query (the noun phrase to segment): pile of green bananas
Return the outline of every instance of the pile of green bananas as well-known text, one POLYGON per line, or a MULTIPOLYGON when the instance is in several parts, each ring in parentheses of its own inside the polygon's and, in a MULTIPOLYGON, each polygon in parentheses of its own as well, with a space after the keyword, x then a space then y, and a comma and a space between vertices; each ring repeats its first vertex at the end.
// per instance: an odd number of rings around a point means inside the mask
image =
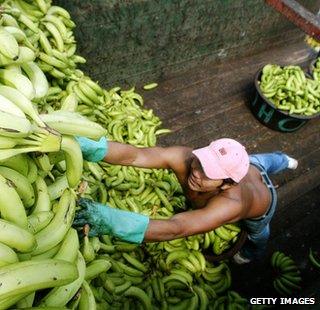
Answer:
POLYGON ((170 130, 160 128, 161 122, 152 110, 142 109, 143 99, 134 89, 124 90, 116 87, 108 91, 102 88, 77 68, 77 63, 84 63, 85 59, 76 54, 76 44, 72 30, 75 26, 68 12, 60 7, 51 5, 51 0, 26 1, 22 0, 1 1, 0 10, 0 190, 3 194, 0 199, 0 224, 2 231, 0 239, 0 309, 37 307, 55 307, 71 309, 115 309, 124 307, 128 309, 174 309, 178 308, 211 309, 214 301, 231 287, 231 273, 225 262, 215 265, 207 262, 201 251, 212 248, 214 254, 219 254, 232 245, 237 239, 240 229, 236 224, 227 225, 205 234, 172 241, 138 246, 119 241, 107 236, 89 238, 85 229, 84 238, 79 240, 77 232, 71 227, 76 207, 76 196, 91 198, 116 208, 142 213, 156 219, 165 219, 186 208, 181 186, 173 173, 165 169, 142 169, 83 161, 81 151, 73 136, 84 136, 94 139, 107 135, 110 140, 130 143, 139 146, 154 146, 158 135, 165 134, 170 130))
POLYGON ((309 116, 316 114, 320 112, 320 84, 317 80, 313 80, 305 77, 303 70, 298 66, 288 66, 282 67, 275 65, 268 64, 262 69, 261 81, 258 82, 263 95, 273 103, 277 109, 288 112, 289 114, 293 114, 309 116))
MULTIPOLYGON (((165 260, 160 260, 155 256, 151 256, 145 247, 134 245, 119 241, 107 235, 89 238, 85 236, 81 245, 81 252, 88 265, 85 274, 85 279, 88 283, 95 300, 91 299, 91 308, 94 303, 101 309, 113 309, 120 308, 131 309, 135 308, 150 309, 184 309, 188 308, 195 309, 211 309, 215 300, 231 286, 231 273, 225 262, 215 266, 198 257, 197 265, 201 263, 200 270, 197 274, 192 274, 183 265, 179 266, 172 255, 165 260)), ((44 302, 45 306, 52 306, 52 303, 44 302)), ((193 252, 194 255, 201 252, 193 252)), ((89 305, 86 309, 91 309, 89 305)))
POLYGON ((271 266, 276 269, 277 275, 276 279, 273 281, 273 285, 277 292, 281 295, 291 295, 301 289, 301 279, 300 272, 297 267, 293 259, 281 252, 277 251, 272 254, 271 260, 271 266))

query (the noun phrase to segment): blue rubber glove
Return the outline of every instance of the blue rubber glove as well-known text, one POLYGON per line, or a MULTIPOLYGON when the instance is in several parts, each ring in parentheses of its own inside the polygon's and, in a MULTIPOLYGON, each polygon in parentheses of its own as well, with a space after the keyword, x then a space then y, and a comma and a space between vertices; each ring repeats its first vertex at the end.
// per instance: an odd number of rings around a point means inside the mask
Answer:
POLYGON ((108 151, 108 142, 106 138, 106 137, 99 138, 101 139, 97 141, 84 137, 76 137, 76 139, 80 146, 83 156, 84 159, 91 162, 97 162, 103 159, 106 155, 108 151))
POLYGON ((140 243, 142 242, 149 223, 149 217, 135 213, 112 208, 85 198, 79 198, 78 203, 82 208, 76 212, 75 218, 73 224, 76 227, 82 227, 86 224, 89 224, 90 228, 89 232, 89 236, 97 236, 107 234, 117 237, 128 242, 136 243, 140 243))

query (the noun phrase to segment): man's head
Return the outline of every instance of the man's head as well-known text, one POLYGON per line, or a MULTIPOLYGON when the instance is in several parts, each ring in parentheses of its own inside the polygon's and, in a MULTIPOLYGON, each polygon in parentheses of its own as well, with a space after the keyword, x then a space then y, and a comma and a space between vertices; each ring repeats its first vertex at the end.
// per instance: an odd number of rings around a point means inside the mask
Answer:
POLYGON ((209 146, 203 148, 197 149, 192 152, 195 156, 192 160, 190 174, 188 180, 189 187, 194 190, 204 192, 219 189, 225 190, 240 182, 243 177, 247 174, 249 167, 249 157, 245 149, 245 147, 238 142, 232 139, 225 138, 211 142, 209 146))

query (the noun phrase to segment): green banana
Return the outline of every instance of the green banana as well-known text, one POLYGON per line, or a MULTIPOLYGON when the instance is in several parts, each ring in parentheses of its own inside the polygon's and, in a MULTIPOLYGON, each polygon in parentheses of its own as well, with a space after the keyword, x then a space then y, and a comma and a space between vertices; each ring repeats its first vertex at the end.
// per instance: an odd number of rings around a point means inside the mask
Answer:
POLYGON ((65 190, 59 201, 59 206, 55 215, 51 222, 45 228, 38 232, 35 236, 37 244, 37 248, 33 251, 33 255, 40 254, 48 250, 56 245, 62 241, 65 235, 71 226, 74 217, 75 211, 75 198, 69 190, 65 190))
POLYGON ((33 159, 29 156, 27 156, 28 162, 28 173, 27 178, 30 183, 33 184, 36 180, 38 176, 38 169, 36 164, 33 159))
POLYGON ((76 266, 68 262, 58 260, 50 259, 49 260, 35 261, 28 261, 15 263, 4 267, 0 267, 0 276, 1 280, 0 295, 1 299, 9 297, 13 297, 23 293, 29 293, 39 289, 41 289, 59 286, 72 282, 78 277, 78 272, 76 266))
POLYGON ((146 266, 142 264, 142 263, 132 256, 126 253, 123 253, 122 255, 126 261, 130 264, 135 268, 145 273, 147 272, 147 270, 146 266))
POLYGON ((0 219, 0 228, 1 232, 0 237, 0 242, 1 242, 14 249, 18 250, 20 252, 24 253, 32 251, 35 248, 36 244, 36 240, 34 236, 28 231, 10 222, 0 219))
POLYGON ((86 234, 83 239, 83 243, 81 249, 82 254, 86 262, 87 264, 95 259, 95 252, 93 247, 87 235, 88 234, 86 234))
POLYGON ((81 310, 86 310, 90 309, 95 310, 96 308, 96 302, 92 291, 87 281, 84 280, 82 284, 82 288, 80 300, 78 309, 81 310))
POLYGON ((15 88, 20 92, 27 98, 31 101, 33 99, 35 95, 35 91, 34 90, 33 85, 29 79, 24 75, 22 73, 18 73, 10 70, 4 69, 0 69, 0 81, 5 85, 10 86, 15 88))
POLYGON ((143 276, 143 272, 135 268, 128 266, 123 263, 119 261, 117 263, 118 265, 124 273, 130 276, 143 276))
POLYGON ((59 259, 71 262, 75 261, 78 256, 78 260, 79 258, 79 253, 78 255, 79 249, 79 241, 77 232, 74 228, 70 228, 66 234, 63 240, 59 250, 54 257, 55 259, 59 259))
POLYGON ((32 255, 31 260, 43 260, 52 258, 56 255, 59 250, 61 246, 61 243, 58 244, 50 249, 40 254, 34 255, 32 255))
POLYGON ((22 63, 21 66, 23 70, 26 74, 30 80, 33 86, 35 92, 35 96, 34 99, 38 99, 42 98, 46 96, 48 92, 49 86, 46 76, 36 63, 32 62, 28 62, 26 63, 22 63))
POLYGON ((93 261, 86 267, 85 276, 85 280, 88 281, 92 280, 93 279, 103 272, 107 272, 110 268, 111 267, 111 263, 108 261, 104 259, 97 259, 93 261))
POLYGON ((14 61, 18 59, 19 52, 19 48, 18 43, 13 35, 9 32, 3 27, 0 27, 0 40, 2 43, 0 49, 0 53, 6 57, 10 58, 9 59, 14 61))
POLYGON ((137 287, 133 286, 132 286, 124 292, 124 296, 138 299, 141 303, 142 304, 144 309, 147 310, 152 310, 151 300, 149 298, 143 290, 137 287))
POLYGON ((315 257, 313 252, 311 248, 309 250, 309 258, 311 262, 316 268, 320 269, 320 261, 318 261, 315 257))
POLYGON ((31 184, 28 179, 23 175, 18 172, 17 171, 7 167, 1 166, 0 167, 0 175, 9 180, 12 185, 13 185, 15 189, 22 201, 25 207, 28 208, 30 207, 34 204, 35 200, 35 196, 33 188, 31 184))
POLYGON ((85 273, 86 269, 85 262, 80 252, 78 250, 77 263, 78 275, 79 275, 77 279, 70 283, 66 285, 57 287, 52 289, 40 302, 40 306, 51 307, 62 307, 66 305, 74 296, 81 286, 84 280, 85 273))
POLYGON ((177 274, 185 278, 187 282, 191 284, 193 282, 193 278, 191 274, 184 270, 180 269, 172 269, 169 271, 173 274, 177 274))
POLYGON ((48 225, 54 216, 54 213, 50 211, 39 211, 41 212, 33 213, 27 217, 29 218, 26 219, 28 220, 28 230, 35 234, 48 225))
POLYGON ((66 170, 66 174, 69 186, 73 189, 79 182, 80 181, 83 169, 83 162, 82 153, 80 147, 78 143, 75 139, 71 137, 64 136, 62 137, 61 146, 61 150, 65 152, 66 170))
POLYGON ((35 182, 35 188, 36 196, 37 196, 35 205, 33 210, 33 214, 35 214, 39 212, 47 212, 51 210, 51 205, 50 198, 47 185, 43 178, 40 176, 38 176, 35 182))
POLYGON ((3 266, 14 263, 18 262, 18 257, 16 253, 8 246, 2 243, 0 243, 0 267, 3 266))
POLYGON ((187 251, 183 250, 178 250, 169 253, 166 259, 166 265, 169 267, 172 263, 173 262, 179 260, 183 258, 187 258, 189 254, 187 251))
POLYGON ((27 177, 28 173, 28 162, 27 155, 25 154, 19 154, 17 155, 5 160, 0 160, 0 162, 1 166, 5 166, 15 170, 27 177))
MULTIPOLYGON (((15 188, 15 184, 9 180, 0 175, 0 210, 2 218, 11 222, 25 229, 27 228, 27 216, 22 202, 15 188)), ((13 176, 12 172, 9 176, 13 176)), ((17 180, 17 178, 14 179, 17 180)))
POLYGON ((61 176, 56 178, 54 183, 50 184, 47 188, 48 188, 48 192, 50 200, 52 201, 62 196, 63 192, 68 188, 68 181, 66 176, 65 174, 61 176))

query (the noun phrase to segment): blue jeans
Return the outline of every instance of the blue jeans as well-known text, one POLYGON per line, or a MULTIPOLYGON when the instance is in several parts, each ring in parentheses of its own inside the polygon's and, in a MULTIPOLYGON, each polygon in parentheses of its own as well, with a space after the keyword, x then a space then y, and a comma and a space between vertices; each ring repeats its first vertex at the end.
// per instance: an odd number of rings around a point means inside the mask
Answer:
POLYGON ((263 181, 269 189, 272 197, 270 206, 265 214, 258 218, 254 218, 243 220, 244 227, 248 234, 248 238, 240 252, 243 257, 253 260, 262 258, 267 246, 267 242, 270 235, 270 229, 269 224, 275 212, 277 203, 277 193, 268 175, 269 174, 275 174, 287 168, 288 166, 288 160, 284 153, 278 152, 272 153, 250 155, 250 163, 256 167, 260 171, 263 181))

